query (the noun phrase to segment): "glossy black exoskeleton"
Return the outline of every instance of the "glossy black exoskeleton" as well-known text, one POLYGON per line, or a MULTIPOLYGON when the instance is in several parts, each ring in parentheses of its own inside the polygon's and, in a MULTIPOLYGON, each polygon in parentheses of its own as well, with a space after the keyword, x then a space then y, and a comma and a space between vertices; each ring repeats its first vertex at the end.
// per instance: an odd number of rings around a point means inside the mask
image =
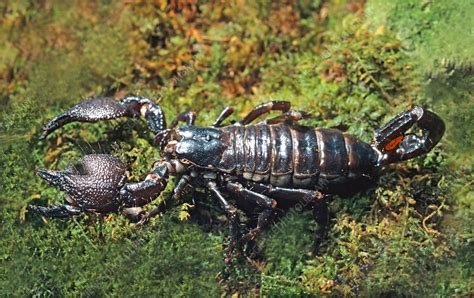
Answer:
POLYGON ((179 198, 185 193, 197 189, 205 189, 215 196, 228 216, 231 240, 227 249, 227 262, 231 257, 233 250, 254 238, 271 222, 277 205, 288 201, 303 202, 314 205, 319 225, 316 241, 319 242, 326 232, 327 215, 325 195, 348 193, 373 178, 381 167, 390 163, 406 160, 429 152, 439 141, 443 135, 445 126, 439 116, 418 106, 398 115, 376 132, 371 145, 338 130, 297 125, 297 121, 310 116, 304 112, 290 109, 290 102, 272 101, 257 106, 240 121, 226 126, 220 125, 234 111, 229 107, 225 108, 212 126, 207 128, 194 126, 195 112, 183 112, 167 127, 162 108, 147 98, 130 96, 119 101, 109 98, 94 98, 82 102, 51 120, 44 127, 43 137, 72 121, 89 122, 118 118, 143 116, 154 133, 162 158, 155 162, 152 170, 142 182, 132 183, 126 181, 126 167, 119 159, 107 154, 86 155, 79 164, 70 166, 64 171, 37 170, 38 175, 67 193, 67 203, 59 206, 44 207, 30 205, 29 209, 49 217, 67 217, 85 212, 106 213, 122 210, 130 216, 139 219, 139 224, 146 223, 150 218, 164 210, 163 204, 148 212, 143 212, 141 208, 159 196, 166 186, 169 176, 179 176, 173 193, 162 202, 166 204, 179 198), (242 235, 237 210, 227 198, 249 201, 260 209, 257 225, 242 235), (253 124, 254 119, 273 110, 282 111, 282 115, 253 124), (421 131, 421 135, 407 133, 415 124, 421 131), (179 121, 184 121, 186 125, 176 128, 179 121))

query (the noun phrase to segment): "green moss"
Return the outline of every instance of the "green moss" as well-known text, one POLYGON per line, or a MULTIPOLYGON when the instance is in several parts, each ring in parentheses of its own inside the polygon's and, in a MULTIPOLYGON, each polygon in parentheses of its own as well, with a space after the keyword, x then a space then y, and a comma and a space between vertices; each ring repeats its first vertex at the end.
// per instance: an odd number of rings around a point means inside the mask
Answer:
MULTIPOLYGON (((219 268, 221 239, 208 237, 195 225, 179 222, 171 216, 165 216, 160 222, 141 230, 139 234, 128 226, 124 220, 108 218, 101 228, 95 219, 90 218, 65 222, 55 221, 44 223, 35 220, 25 224, 18 225, 13 229, 2 225, 1 260, 2 264, 0 285, 3 293, 17 296, 32 295, 50 296, 67 295, 101 296, 106 295, 168 295, 201 296, 207 293, 218 293, 219 287, 213 276, 219 268), (104 236, 99 236, 100 228, 104 236), (196 244, 190 246, 190 241, 196 244)), ((2 211, 2 221, 17 221, 12 215, 2 211)))
POLYGON ((474 48, 473 39, 467 37, 473 21, 470 16, 474 11, 474 7, 470 1, 459 1, 455 3, 435 2, 398 1, 390 4, 382 1, 370 1, 366 8, 369 23, 374 27, 385 26, 396 33, 410 50, 408 53, 417 61, 417 71, 422 74, 422 84, 421 95, 429 100, 447 123, 447 131, 443 141, 446 154, 445 168, 439 169, 447 175, 440 182, 449 192, 449 211, 445 216, 442 229, 447 244, 450 249, 449 260, 445 264, 429 271, 433 274, 432 283, 437 286, 426 292, 443 296, 452 295, 465 295, 472 292, 473 284, 469 282, 473 260, 472 251, 472 232, 466 229, 473 217, 471 186, 473 161, 471 154, 472 142, 472 127, 474 97, 471 91, 473 82, 472 69, 473 62, 470 53, 474 48))
POLYGON ((368 20, 373 27, 385 26, 393 30, 408 48, 418 63, 421 71, 434 76, 442 74, 447 74, 454 69, 472 69, 474 62, 471 52, 474 47, 474 39, 469 37, 473 33, 469 31, 474 25, 474 20, 471 16, 474 11, 474 4, 470 1, 457 1, 453 2, 435 1, 418 1, 406 0, 392 2, 373 0, 368 2, 366 10, 368 16, 368 20))

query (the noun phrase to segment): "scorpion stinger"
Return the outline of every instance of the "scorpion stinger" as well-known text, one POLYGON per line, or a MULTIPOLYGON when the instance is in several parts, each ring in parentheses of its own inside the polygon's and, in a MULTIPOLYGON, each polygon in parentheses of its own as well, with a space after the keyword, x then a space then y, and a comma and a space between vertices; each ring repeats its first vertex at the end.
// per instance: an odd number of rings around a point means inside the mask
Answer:
POLYGON ((372 145, 376 151, 380 153, 377 165, 382 166, 387 164, 407 160, 419 156, 428 152, 437 144, 443 135, 445 130, 445 125, 442 119, 434 113, 420 107, 416 107, 408 111, 399 114, 381 128, 376 131, 372 145), (421 131, 421 135, 414 134, 406 134, 415 124, 421 131))

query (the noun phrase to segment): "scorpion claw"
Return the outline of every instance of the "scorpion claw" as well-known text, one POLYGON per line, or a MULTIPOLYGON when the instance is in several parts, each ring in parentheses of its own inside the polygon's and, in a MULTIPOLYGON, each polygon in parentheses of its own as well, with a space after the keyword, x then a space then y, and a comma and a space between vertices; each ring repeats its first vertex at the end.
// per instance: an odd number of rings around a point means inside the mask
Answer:
POLYGON ((373 142, 373 146, 380 154, 378 162, 378 166, 382 166, 390 163, 407 160, 429 152, 439 141, 443 135, 445 130, 445 124, 439 116, 432 112, 420 107, 416 107, 408 111, 402 113, 396 116, 381 128, 376 131, 373 142), (415 124, 421 131, 421 135, 411 134, 406 134, 415 124))
POLYGON ((33 212, 38 213, 44 216, 48 217, 61 218, 65 218, 82 213, 82 209, 66 204, 65 204, 58 206, 44 207, 42 206, 28 205, 27 210, 33 212))
POLYGON ((57 116, 44 125, 42 134, 40 135, 40 139, 44 139, 52 132, 68 123, 76 121, 87 122, 95 122, 99 120, 103 120, 112 119, 125 116, 132 116, 138 113, 133 110, 122 103, 111 98, 103 97, 105 98, 91 98, 81 102, 63 113, 57 116))
POLYGON ((40 168, 36 170, 37 175, 39 176, 49 184, 53 186, 60 187, 64 182, 65 184, 66 174, 63 172, 50 171, 45 169, 40 168))
MULTIPOLYGON (((68 202, 82 210, 91 210, 101 212, 107 212, 117 208, 120 189, 125 181, 125 165, 119 160, 111 155, 101 154, 85 155, 79 164, 70 166, 64 171, 51 171, 44 169, 36 169, 37 174, 49 184, 58 188, 68 194, 68 202)), ((42 207, 31 206, 30 209, 44 214, 42 207)), ((58 209, 58 214, 62 211, 58 209)))

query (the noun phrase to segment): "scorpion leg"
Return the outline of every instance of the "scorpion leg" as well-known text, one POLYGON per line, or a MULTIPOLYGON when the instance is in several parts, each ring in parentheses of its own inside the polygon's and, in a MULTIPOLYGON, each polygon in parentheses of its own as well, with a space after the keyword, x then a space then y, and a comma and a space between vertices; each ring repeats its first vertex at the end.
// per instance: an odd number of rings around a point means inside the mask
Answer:
POLYGON ((265 103, 264 103, 257 106, 244 117, 239 123, 242 125, 246 125, 250 123, 254 120, 262 115, 271 112, 269 111, 278 110, 283 112, 287 112, 290 110, 291 104, 290 102, 286 101, 270 101, 265 103))
POLYGON ((227 201, 222 194, 218 189, 216 183, 212 181, 210 181, 207 186, 218 198, 222 207, 225 211, 227 215, 229 222, 229 231, 230 241, 228 245, 225 250, 226 255, 225 262, 226 264, 230 264, 232 261, 232 253, 239 243, 241 233, 240 228, 240 219, 236 208, 227 201))
POLYGON ((304 205, 300 207, 304 207, 310 204, 313 208, 313 215, 318 226, 315 232, 315 237, 312 251, 317 252, 321 244, 327 236, 329 219, 329 215, 327 203, 327 196, 316 190, 283 188, 252 182, 248 182, 246 186, 257 191, 272 197, 276 199, 297 201, 304 205))
POLYGON ((328 231, 329 223, 329 212, 326 198, 321 200, 318 200, 314 203, 313 208, 313 214, 314 218, 318 225, 318 226, 315 232, 315 236, 313 244, 313 254, 317 254, 321 244, 326 239, 328 231))
POLYGON ((179 121, 180 122, 186 122, 186 124, 190 126, 195 124, 194 123, 196 118, 196 113, 192 111, 187 111, 180 113, 171 123, 169 127, 170 129, 175 128, 179 121))
POLYGON ((226 185, 226 189, 230 192, 238 195, 242 197, 246 200, 249 200, 255 203, 264 208, 258 217, 257 226, 241 237, 239 241, 239 245, 241 246, 251 240, 255 239, 269 224, 273 219, 275 215, 274 210, 276 205, 276 201, 272 199, 265 195, 255 192, 244 187, 240 183, 232 182, 228 182, 226 185))
POLYGON ((224 108, 224 109, 218 117, 211 126, 212 127, 220 127, 222 122, 230 116, 234 111, 235 110, 231 107, 228 106, 224 108))
POLYGON ((285 200, 289 200, 302 202, 306 204, 313 203, 324 198, 325 197, 320 191, 307 189, 289 188, 276 187, 271 185, 269 185, 248 181, 245 186, 258 192, 269 196, 276 199, 285 200))
POLYGON ((166 121, 161 107, 153 102, 149 99, 143 97, 129 96, 118 101, 112 98, 105 97, 91 98, 83 101, 57 116, 43 126, 43 132, 40 138, 44 138, 52 132, 68 123, 76 121, 83 122, 96 122, 100 120, 106 120, 115 119, 121 117, 137 117, 141 115, 145 118, 150 129, 155 133, 163 131, 166 127, 166 121))
POLYGON ((312 115, 303 111, 294 110, 290 110, 290 111, 284 113, 280 115, 270 119, 267 119, 258 123, 259 124, 265 124, 269 125, 281 123, 291 121, 289 122, 294 121, 294 122, 299 121, 299 120, 308 118, 312 115))

